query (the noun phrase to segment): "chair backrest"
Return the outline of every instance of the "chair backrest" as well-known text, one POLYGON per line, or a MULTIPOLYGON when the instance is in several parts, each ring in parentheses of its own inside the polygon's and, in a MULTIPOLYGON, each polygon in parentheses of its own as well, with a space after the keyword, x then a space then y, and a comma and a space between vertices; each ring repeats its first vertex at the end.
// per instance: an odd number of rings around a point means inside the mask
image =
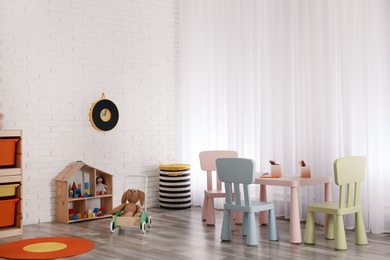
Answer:
POLYGON ((340 186, 339 208, 352 207, 360 205, 359 199, 360 193, 360 182, 364 181, 366 172, 366 158, 363 156, 352 156, 348 157, 340 158, 334 161, 334 171, 335 183, 340 186))
POLYGON ((216 160, 218 176, 221 182, 225 182, 226 196, 226 203, 231 205, 233 200, 232 195, 232 185, 234 188, 234 200, 237 205, 241 205, 242 200, 244 200, 245 206, 251 206, 248 186, 254 182, 255 174, 255 163, 252 159, 238 158, 220 158, 216 160), (240 187, 242 188, 243 196, 241 195, 241 191, 240 187))
MULTIPOLYGON (((202 170, 207 172, 207 189, 209 190, 213 189, 213 180, 212 175, 213 171, 217 171, 216 163, 216 159, 221 158, 237 158, 239 154, 235 151, 231 150, 215 150, 213 151, 202 151, 199 155, 201 168, 202 170)), ((222 188, 221 182, 219 180, 217 175, 215 175, 215 185, 218 190, 221 190, 222 188)))

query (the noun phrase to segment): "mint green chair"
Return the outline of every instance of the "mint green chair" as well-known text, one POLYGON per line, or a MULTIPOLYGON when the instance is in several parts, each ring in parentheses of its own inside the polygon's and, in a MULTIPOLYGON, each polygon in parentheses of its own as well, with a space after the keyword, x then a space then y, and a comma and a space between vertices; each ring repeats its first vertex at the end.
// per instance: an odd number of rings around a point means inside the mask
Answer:
POLYGON ((368 244, 367 237, 362 215, 362 207, 359 201, 360 182, 364 181, 366 170, 366 158, 362 156, 353 156, 337 159, 334 163, 334 173, 335 183, 340 187, 339 202, 326 202, 309 205, 307 207, 308 212, 304 237, 304 242, 307 244, 315 244, 315 228, 314 213, 326 213, 326 222, 325 237, 328 239, 335 239, 335 249, 340 250, 346 250, 347 246, 346 239, 343 216, 349 214, 355 214, 355 243, 358 245, 363 245, 368 244), (334 222, 334 215, 336 220, 334 222))
POLYGON ((272 241, 278 240, 278 232, 274 208, 274 204, 270 202, 264 202, 256 200, 250 201, 249 185, 253 183, 255 178, 255 163, 252 159, 236 158, 217 158, 216 163, 217 171, 219 180, 224 183, 226 192, 223 220, 221 231, 221 241, 229 241, 232 239, 231 230, 231 211, 239 211, 243 212, 242 236, 246 236, 246 244, 250 246, 258 246, 257 231, 257 224, 255 220, 255 213, 262 211, 268 211, 268 239, 272 241))

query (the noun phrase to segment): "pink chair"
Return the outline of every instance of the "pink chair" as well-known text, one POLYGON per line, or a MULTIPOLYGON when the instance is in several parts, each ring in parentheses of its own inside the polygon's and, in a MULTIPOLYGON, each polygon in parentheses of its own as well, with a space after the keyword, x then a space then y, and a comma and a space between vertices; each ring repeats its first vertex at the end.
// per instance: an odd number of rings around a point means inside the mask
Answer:
MULTIPOLYGON (((207 225, 215 225, 215 219, 214 198, 225 198, 225 191, 222 187, 222 184, 218 178, 216 171, 216 158, 237 158, 239 154, 235 151, 225 150, 220 150, 218 151, 203 151, 199 154, 201 169, 207 172, 207 189, 204 190, 204 200, 202 212, 202 220, 206 222, 207 225), (213 179, 213 173, 215 174, 213 179)), ((240 215, 236 214, 232 216, 235 218, 237 224, 242 222, 242 214, 240 215)))

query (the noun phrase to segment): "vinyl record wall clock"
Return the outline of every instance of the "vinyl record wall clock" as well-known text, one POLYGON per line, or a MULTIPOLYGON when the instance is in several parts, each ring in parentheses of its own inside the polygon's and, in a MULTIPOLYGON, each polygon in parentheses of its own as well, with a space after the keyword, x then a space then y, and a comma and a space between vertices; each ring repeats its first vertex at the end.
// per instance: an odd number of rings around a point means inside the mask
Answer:
POLYGON ((92 126, 96 129, 100 131, 110 131, 115 127, 118 122, 119 118, 119 113, 116 105, 110 100, 105 98, 104 92, 101 99, 92 104, 90 111, 90 119, 92 126))

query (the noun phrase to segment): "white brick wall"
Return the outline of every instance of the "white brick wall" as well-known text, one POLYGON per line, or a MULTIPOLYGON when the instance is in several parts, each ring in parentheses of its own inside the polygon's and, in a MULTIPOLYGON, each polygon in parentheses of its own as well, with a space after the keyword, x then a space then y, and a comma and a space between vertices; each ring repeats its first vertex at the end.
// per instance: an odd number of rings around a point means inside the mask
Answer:
POLYGON ((123 190, 122 181, 125 175, 135 173, 149 175, 149 207, 158 205, 158 163, 180 163, 179 99, 180 91, 178 82, 179 67, 179 0, 145 0, 141 1, 121 0, 0 0, 0 111, 5 115, 4 128, 23 129, 24 181, 24 224, 28 224, 55 220, 55 176, 72 161, 82 160, 88 164, 114 175, 115 204, 119 204, 123 190), (116 128, 106 133, 95 130, 89 122, 89 110, 93 102, 100 98, 104 91, 106 98, 116 102, 121 117, 116 128))

